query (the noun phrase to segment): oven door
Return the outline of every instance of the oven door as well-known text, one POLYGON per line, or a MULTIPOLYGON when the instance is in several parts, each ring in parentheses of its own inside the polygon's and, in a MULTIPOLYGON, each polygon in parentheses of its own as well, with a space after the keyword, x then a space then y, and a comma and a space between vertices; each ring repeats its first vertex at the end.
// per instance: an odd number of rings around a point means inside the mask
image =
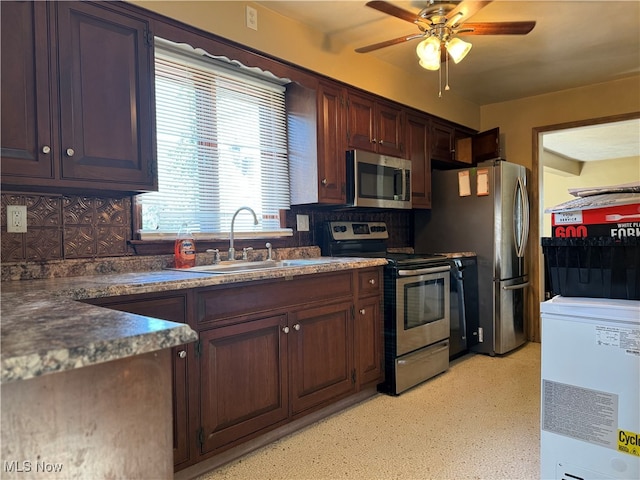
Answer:
POLYGON ((449 265, 411 270, 398 270, 396 285, 396 337, 397 341, 396 350, 399 356, 424 347, 449 337, 450 333, 450 269, 449 265))

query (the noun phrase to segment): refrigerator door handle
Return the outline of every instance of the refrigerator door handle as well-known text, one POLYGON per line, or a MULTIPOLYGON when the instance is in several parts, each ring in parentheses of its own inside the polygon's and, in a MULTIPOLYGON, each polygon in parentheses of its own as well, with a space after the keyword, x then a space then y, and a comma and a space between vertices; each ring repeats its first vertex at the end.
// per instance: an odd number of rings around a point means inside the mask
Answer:
POLYGON ((513 285, 509 286, 502 286, 503 290, 515 290, 522 289, 528 286, 529 286, 530 282, 528 280, 527 282, 520 284, 513 285))
MULTIPOLYGON (((516 214, 514 217, 514 226, 513 230, 514 234, 514 241, 516 249, 516 255, 520 258, 524 257, 529 231, 529 205, 527 192, 525 183, 522 177, 518 177, 515 188, 514 203, 518 202, 520 207, 520 219, 516 214), (518 220, 520 220, 520 229, 518 232, 518 220)), ((517 211, 519 209, 515 208, 513 209, 517 211)))

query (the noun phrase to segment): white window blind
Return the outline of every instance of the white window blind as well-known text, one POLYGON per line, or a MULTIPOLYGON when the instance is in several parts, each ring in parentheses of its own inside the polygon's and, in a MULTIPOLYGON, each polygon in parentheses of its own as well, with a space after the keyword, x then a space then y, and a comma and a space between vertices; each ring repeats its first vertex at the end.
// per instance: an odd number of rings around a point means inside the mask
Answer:
POLYGON ((221 65, 205 57, 176 52, 157 45, 155 54, 157 143, 159 191, 139 195, 137 201, 141 208, 142 222, 141 239, 174 236, 185 222, 198 236, 216 238, 218 233, 229 232, 232 216, 239 207, 248 206, 256 212, 260 224, 254 226, 252 217, 247 211, 238 215, 235 222, 235 232, 260 232, 275 235, 290 233, 288 229, 280 229, 279 211, 290 207, 286 128, 285 91, 283 86, 242 72, 238 67, 221 65))

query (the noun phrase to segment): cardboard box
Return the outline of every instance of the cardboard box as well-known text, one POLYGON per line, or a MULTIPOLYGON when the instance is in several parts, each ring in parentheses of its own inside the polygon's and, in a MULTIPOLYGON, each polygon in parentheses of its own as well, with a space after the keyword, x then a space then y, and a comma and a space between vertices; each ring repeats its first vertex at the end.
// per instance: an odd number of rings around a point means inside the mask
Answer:
POLYGON ((608 237, 617 238, 640 237, 640 195, 632 193, 628 194, 608 194, 577 198, 545 211, 552 214, 552 227, 553 237, 559 238, 584 237, 608 237))

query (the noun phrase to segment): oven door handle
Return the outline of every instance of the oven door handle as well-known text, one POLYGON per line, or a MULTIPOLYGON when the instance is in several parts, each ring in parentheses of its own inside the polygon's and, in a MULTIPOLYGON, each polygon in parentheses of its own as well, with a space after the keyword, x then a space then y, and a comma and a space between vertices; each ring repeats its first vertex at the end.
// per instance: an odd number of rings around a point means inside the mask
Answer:
POLYGON ((408 270, 398 270, 398 276, 416 276, 426 274, 430 274, 443 272, 450 271, 450 266, 446 265, 448 266, 434 267, 427 268, 408 270))

